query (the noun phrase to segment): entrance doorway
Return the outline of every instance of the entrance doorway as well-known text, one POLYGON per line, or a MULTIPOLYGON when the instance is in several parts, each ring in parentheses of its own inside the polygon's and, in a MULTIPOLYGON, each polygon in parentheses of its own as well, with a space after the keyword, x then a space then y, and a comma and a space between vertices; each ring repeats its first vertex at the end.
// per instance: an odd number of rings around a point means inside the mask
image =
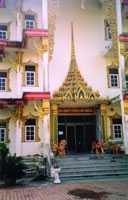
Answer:
POLYGON ((67 142, 66 149, 68 153, 77 153, 90 152, 91 150, 91 144, 96 138, 96 128, 95 121, 95 117, 94 115, 92 116, 59 116, 59 120, 58 133, 58 139, 59 143, 62 139, 66 139, 67 142))

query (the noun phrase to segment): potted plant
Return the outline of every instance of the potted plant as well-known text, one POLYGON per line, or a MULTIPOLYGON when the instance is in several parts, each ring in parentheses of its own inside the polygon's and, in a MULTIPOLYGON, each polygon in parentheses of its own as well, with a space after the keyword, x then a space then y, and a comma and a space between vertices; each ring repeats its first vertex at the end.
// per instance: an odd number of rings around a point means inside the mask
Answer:
POLYGON ((23 162, 22 157, 16 157, 16 155, 8 155, 6 158, 4 173, 4 176, 5 184, 9 185, 13 185, 16 184, 16 180, 22 178, 25 174, 25 169, 27 168, 25 164, 23 162))

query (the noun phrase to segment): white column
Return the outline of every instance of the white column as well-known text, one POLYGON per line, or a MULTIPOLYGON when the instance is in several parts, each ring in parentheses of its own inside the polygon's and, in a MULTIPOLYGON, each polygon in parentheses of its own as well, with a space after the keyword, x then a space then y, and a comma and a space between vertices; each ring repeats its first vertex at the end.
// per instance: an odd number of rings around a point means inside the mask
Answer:
MULTIPOLYGON (((119 58, 120 64, 119 69, 120 85, 120 93, 121 105, 122 121, 123 133, 124 139, 124 143, 125 153, 128 154, 128 132, 127 134, 128 126, 128 121, 127 123, 125 115, 124 110, 123 93, 123 82, 124 80, 122 76, 122 72, 124 73, 125 71, 124 56, 123 57, 120 53, 120 41, 119 44, 119 58)), ((121 8, 121 4, 120 0, 116 0, 116 7, 117 19, 118 33, 118 37, 121 33, 122 35, 122 21, 121 8)))
POLYGON ((20 41, 22 41, 22 17, 20 13, 21 12, 17 12, 16 16, 17 14, 16 18, 17 16, 17 39, 15 40, 20 41))
POLYGON ((22 73, 19 65, 18 64, 17 71, 17 98, 21 98, 22 96, 22 73))
POLYGON ((48 29, 48 0, 42 0, 42 25, 43 29, 48 29))
MULTIPOLYGON (((16 156, 21 156, 21 139, 22 133, 22 129, 21 126, 22 128, 21 124, 19 127, 19 120, 17 120, 16 127, 16 156)), ((20 123, 21 123, 21 122, 20 121, 20 123)))
MULTIPOLYGON (((48 91, 49 89, 49 71, 48 56, 48 52, 44 52, 43 59, 43 89, 44 91, 48 91)), ((48 29, 48 0, 42 0, 42 25, 43 29, 48 29)))
POLYGON ((49 91, 49 70, 48 57, 48 51, 46 52, 44 52, 43 59, 44 75, 44 85, 45 91, 49 91))
POLYGON ((50 144, 50 128, 49 130, 50 124, 49 125, 50 121, 50 115, 48 114, 44 116, 44 122, 43 126, 44 138, 44 144, 50 144))

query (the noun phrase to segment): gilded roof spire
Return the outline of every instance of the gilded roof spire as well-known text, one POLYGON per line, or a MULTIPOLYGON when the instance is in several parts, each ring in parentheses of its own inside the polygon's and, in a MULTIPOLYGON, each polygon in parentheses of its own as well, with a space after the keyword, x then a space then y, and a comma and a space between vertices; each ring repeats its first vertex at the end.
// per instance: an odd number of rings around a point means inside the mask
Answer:
POLYGON ((71 22, 71 48, 72 46, 71 51, 71 60, 76 60, 75 53, 74 40, 73 27, 73 22, 71 22))

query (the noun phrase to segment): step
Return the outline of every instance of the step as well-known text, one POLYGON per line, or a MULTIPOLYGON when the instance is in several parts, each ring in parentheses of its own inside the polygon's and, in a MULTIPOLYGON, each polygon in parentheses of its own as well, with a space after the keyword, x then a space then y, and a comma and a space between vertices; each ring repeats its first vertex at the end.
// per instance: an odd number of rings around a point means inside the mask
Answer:
POLYGON ((92 166, 90 167, 79 167, 79 168, 75 166, 76 167, 69 168, 65 168, 61 167, 61 172, 68 172, 72 171, 76 172, 78 171, 82 171, 91 170, 89 171, 94 170, 98 170, 96 169, 101 170, 105 170, 110 168, 111 169, 116 169, 117 168, 121 170, 122 168, 122 170, 127 169, 128 169, 128 165, 117 165, 119 166, 115 165, 117 166, 99 166, 95 167, 97 166, 93 167, 92 166))
POLYGON ((74 174, 72 174, 66 175, 68 174, 64 175, 66 174, 61 174, 59 175, 61 179, 62 178, 67 178, 71 177, 69 178, 80 177, 78 178, 83 177, 91 177, 96 176, 94 177, 103 176, 113 176, 117 175, 115 176, 123 175, 127 175, 128 177, 128 171, 124 172, 120 172, 116 171, 118 172, 110 172, 112 173, 108 172, 104 172, 106 173, 102 172, 98 173, 98 174, 93 172, 92 174, 76 174, 78 175, 74 174))

